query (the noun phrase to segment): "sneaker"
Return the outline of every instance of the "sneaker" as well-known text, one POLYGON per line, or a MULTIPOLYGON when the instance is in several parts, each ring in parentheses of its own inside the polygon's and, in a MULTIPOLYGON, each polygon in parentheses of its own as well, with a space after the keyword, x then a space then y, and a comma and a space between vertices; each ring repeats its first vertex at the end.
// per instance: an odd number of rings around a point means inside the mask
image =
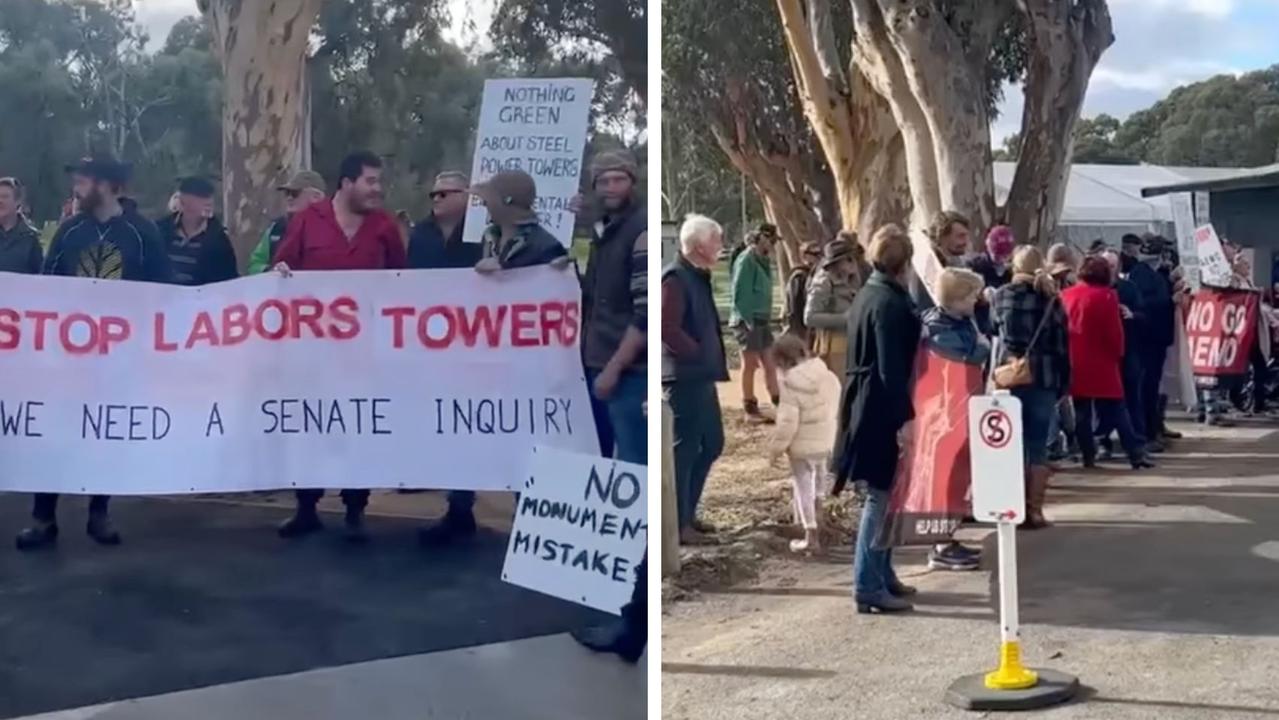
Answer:
POLYGON ((87 534, 99 544, 109 546, 121 545, 122 539, 119 533, 114 527, 108 514, 90 514, 86 529, 87 534))
POLYGON ((956 541, 953 541, 946 546, 946 552, 956 557, 965 557, 970 558, 975 561, 979 561, 982 554, 981 550, 977 548, 971 548, 956 541))
POLYGON ((960 553, 956 553, 953 548, 958 544, 949 544, 940 550, 936 546, 931 550, 928 557, 928 567, 933 570, 950 571, 965 571, 976 570, 979 566, 978 558, 960 553))
POLYGON ((315 510, 309 511, 299 511, 278 527, 278 535, 282 538, 288 539, 302 537, 323 530, 323 524, 315 510))
POLYGON ((858 614, 864 614, 880 613, 885 614, 907 612, 913 610, 913 605, 909 602, 886 592, 879 596, 867 597, 855 595, 855 601, 858 614))
POLYGON ((468 540, 474 537, 477 531, 477 525, 473 514, 446 514, 441 520, 420 530, 418 534, 419 543, 426 547, 438 547, 445 546, 458 541, 468 540))
POLYGON ((345 517, 343 537, 348 543, 355 544, 363 544, 369 541, 369 536, 364 523, 364 514, 362 510, 357 511, 348 511, 345 517))
POLYGON ((16 536, 15 541, 17 549, 23 551, 32 550, 53 545, 58 535, 58 526, 54 523, 37 522, 36 524, 23 530, 16 536))

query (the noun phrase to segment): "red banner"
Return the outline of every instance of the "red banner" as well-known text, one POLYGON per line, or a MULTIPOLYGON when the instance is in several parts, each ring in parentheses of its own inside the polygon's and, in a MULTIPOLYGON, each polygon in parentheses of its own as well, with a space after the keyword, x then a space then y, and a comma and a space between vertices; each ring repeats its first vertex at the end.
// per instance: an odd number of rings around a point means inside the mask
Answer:
POLYGON ((1247 369, 1251 350, 1257 335, 1259 297, 1257 292, 1206 288, 1196 293, 1186 319, 1186 329, 1190 360, 1195 376, 1226 376, 1243 374, 1247 369))
POLYGON ((924 345, 917 354, 913 392, 915 419, 903 429, 902 453, 890 498, 888 518, 876 543, 880 546, 931 544, 948 540, 968 513, 971 481, 968 423, 968 398, 982 391, 982 367, 944 358, 924 345))

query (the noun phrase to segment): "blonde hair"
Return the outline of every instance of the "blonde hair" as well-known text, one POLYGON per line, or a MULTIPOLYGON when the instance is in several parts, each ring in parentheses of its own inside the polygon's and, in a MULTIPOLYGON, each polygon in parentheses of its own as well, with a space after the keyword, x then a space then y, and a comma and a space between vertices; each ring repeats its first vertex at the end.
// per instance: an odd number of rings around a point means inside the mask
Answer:
POLYGON ((875 269, 892 276, 900 276, 908 266, 913 255, 913 246, 909 237, 899 225, 889 223, 879 228, 872 237, 867 254, 867 259, 875 269))
POLYGON ((1058 291, 1056 281, 1045 271, 1043 253, 1036 247, 1032 245, 1023 245, 1014 252, 1012 263, 1012 268, 1015 275, 1028 277, 1036 291, 1045 295, 1056 295, 1058 291))
POLYGON ((971 298, 975 298, 985 287, 984 279, 978 273, 962 268, 947 268, 942 271, 938 281, 938 303, 943 309, 954 312, 960 303, 971 298))

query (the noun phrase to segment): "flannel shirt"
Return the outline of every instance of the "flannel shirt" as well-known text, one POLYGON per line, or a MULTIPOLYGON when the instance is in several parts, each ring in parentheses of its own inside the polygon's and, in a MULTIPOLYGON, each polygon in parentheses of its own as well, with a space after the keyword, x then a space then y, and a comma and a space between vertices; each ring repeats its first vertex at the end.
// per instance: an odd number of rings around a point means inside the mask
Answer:
POLYGON ((995 325, 1001 339, 1001 347, 995 362, 996 366, 1004 364, 1012 357, 1024 357, 1045 312, 1053 313, 1028 354, 1035 387, 1053 391, 1061 397, 1070 386, 1070 369, 1067 322, 1065 312, 1059 299, 1050 298, 1036 291, 1030 283, 1014 282, 997 291, 992 305, 995 325))

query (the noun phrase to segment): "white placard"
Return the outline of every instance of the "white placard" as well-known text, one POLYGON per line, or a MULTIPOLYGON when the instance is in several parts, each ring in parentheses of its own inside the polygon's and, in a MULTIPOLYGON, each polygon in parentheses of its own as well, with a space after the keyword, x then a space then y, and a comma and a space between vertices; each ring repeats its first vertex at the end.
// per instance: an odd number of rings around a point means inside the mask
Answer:
POLYGON ((969 399, 969 431, 971 451, 973 517, 980 522, 1009 522, 1020 524, 1025 518, 1025 505, 1023 432, 1020 400, 1007 392, 993 395, 974 396, 969 399))
POLYGON ((1221 242, 1212 225, 1208 224, 1198 227, 1195 231, 1195 242, 1201 273, 1202 280, 1205 284, 1216 287, 1230 287, 1233 275, 1230 264, 1225 257, 1221 242))
POLYGON ((1177 240, 1178 253, 1183 274, 1192 290, 1197 290, 1199 286, 1199 261, 1197 253, 1192 202, 1192 195, 1188 193, 1173 193, 1170 198, 1177 240))
MULTIPOLYGON (((571 245, 576 216, 568 209, 572 198, 578 194, 594 86, 594 80, 574 78, 526 78, 522 79, 489 79, 485 83, 471 176, 474 185, 503 170, 522 169, 535 179, 537 190, 536 210, 541 224, 566 246, 571 245)), ((463 241, 479 242, 488 223, 488 213, 478 198, 472 196, 465 221, 463 241)))
POLYGON ((645 554, 647 535, 647 474, 644 466, 537 446, 533 452, 527 480, 520 496, 502 575, 504 581, 617 615, 622 606, 630 601, 635 582, 635 571, 645 554))
POLYGON ((1201 226, 1211 224, 1210 203, 1210 192, 1202 191, 1193 192, 1195 226, 1201 226))
POLYGON ((221 492, 300 488, 429 487, 497 490, 518 487, 526 476, 527 456, 534 444, 597 453, 598 443, 580 358, 580 293, 574 273, 542 267, 483 276, 469 270, 298 272, 286 278, 272 272, 199 288, 132 282, 0 274, 0 490, 119 494, 221 492))

